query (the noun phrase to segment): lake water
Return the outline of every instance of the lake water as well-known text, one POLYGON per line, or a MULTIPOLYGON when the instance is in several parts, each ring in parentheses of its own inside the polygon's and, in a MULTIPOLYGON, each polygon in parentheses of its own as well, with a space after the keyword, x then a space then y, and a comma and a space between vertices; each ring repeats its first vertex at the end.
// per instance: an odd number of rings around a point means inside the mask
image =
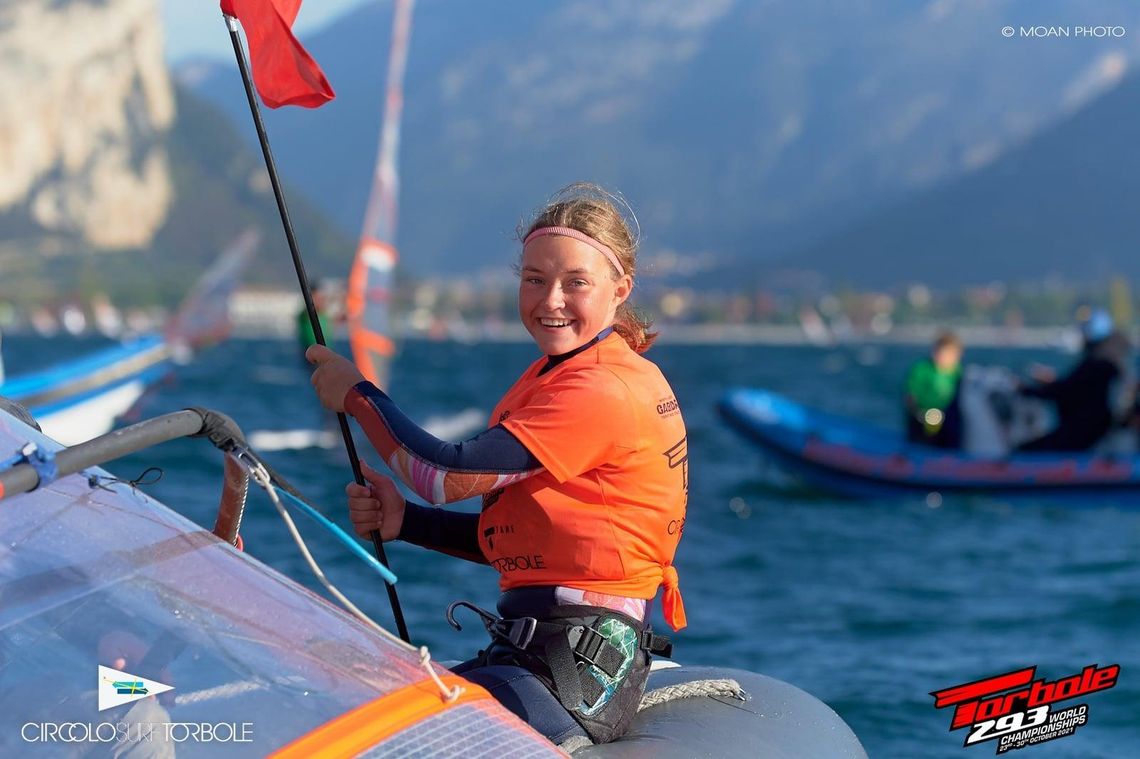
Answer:
MULTIPOLYGON (((1120 757, 1140 754, 1140 513, 1121 503, 1076 510, 1048 500, 1008 502, 982 498, 947 498, 937 509, 917 501, 852 502, 797 491, 768 469, 759 453, 728 430, 713 405, 725 389, 736 384, 768 388, 831 411, 898 426, 897 396, 905 366, 921 353, 917 348, 863 346, 833 350, 813 348, 665 345, 650 351, 676 390, 689 430, 690 476, 689 518, 677 561, 691 627, 676 636, 676 658, 686 663, 719 664, 755 670, 800 686, 830 704, 851 725, 873 757, 991 756, 993 743, 963 750, 964 731, 949 732, 950 711, 934 709, 931 691, 1033 665, 1049 680, 1070 676, 1092 663, 1122 665, 1119 686, 1073 703, 1089 703, 1089 721, 1075 736, 1023 750, 1030 757, 1120 757)), ((329 421, 317 407, 294 343, 241 339, 209 350, 148 396, 140 409, 147 417, 197 404, 229 413, 247 432, 322 429, 329 421)), ((391 393, 413 418, 440 424, 476 408, 484 416, 535 355, 527 344, 470 345, 412 342, 403 346, 393 374, 391 393)), ((457 634, 444 622, 443 609, 459 597, 493 608, 497 586, 492 570, 398 543, 387 548, 413 641, 430 645, 436 659, 466 658, 483 642, 473 623, 457 634)), ((146 490, 201 524, 212 525, 220 483, 220 455, 202 441, 177 441, 108 466, 118 476, 131 479, 151 465, 163 468, 164 477, 146 490)), ((342 493, 351 474, 342 450, 307 448, 266 453, 267 460, 328 514, 347 526, 342 493)), ((373 576, 335 542, 299 518, 315 552, 334 582, 379 622, 392 627, 386 593, 373 576)), ((243 532, 246 551, 310 587, 317 588, 268 500, 253 493, 243 532)), ((9 374, 96 346, 96 340, 7 338, 4 346, 9 374)), ((1071 358, 1053 352, 971 350, 967 360, 1023 366, 1035 360, 1062 366, 1071 358)))

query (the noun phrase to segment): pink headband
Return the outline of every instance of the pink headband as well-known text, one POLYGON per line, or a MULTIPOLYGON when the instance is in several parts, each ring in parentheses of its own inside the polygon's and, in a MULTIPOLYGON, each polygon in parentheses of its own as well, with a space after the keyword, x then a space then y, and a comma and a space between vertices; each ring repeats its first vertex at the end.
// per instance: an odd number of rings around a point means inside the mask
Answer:
POLYGON ((556 227, 544 227, 536 229, 523 240, 524 247, 535 238, 550 235, 555 235, 573 238, 590 246, 607 258, 617 271, 620 276, 625 276, 625 271, 618 258, 611 248, 584 233, 572 228, 554 226, 556 227))

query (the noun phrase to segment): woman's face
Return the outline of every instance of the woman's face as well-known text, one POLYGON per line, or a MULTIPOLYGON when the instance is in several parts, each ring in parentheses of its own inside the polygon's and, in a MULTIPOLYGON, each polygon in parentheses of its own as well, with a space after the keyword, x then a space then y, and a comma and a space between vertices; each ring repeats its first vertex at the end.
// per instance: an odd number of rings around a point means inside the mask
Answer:
POLYGON ((575 349, 592 339, 604 328, 612 325, 618 306, 628 298, 633 285, 629 275, 613 280, 614 268, 602 254, 585 243, 565 236, 547 235, 533 240, 523 250, 519 296, 520 318, 542 352, 548 355, 558 355, 575 349))

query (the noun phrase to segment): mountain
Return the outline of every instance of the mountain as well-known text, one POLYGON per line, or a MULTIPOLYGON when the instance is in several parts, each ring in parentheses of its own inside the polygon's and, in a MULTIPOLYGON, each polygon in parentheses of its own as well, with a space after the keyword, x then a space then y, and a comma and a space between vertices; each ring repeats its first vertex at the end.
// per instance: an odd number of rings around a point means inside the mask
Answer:
MULTIPOLYGON (((23 0, 0 5, 0 87, 10 95, 0 100, 0 277, 0 300, 26 306, 107 292, 117 304, 175 304, 218 253, 248 227, 261 231, 262 245, 247 280, 287 285, 296 280, 261 156, 238 135, 225 115, 184 89, 173 85, 162 58, 162 30, 155 0, 56 0, 51 3, 23 0)), ((311 275, 346 274, 354 245, 296 192, 287 190, 291 211, 311 275)))
MULTIPOLYGON (((93 293, 104 292, 120 305, 170 305, 178 303, 204 269, 247 228, 260 232, 260 244, 245 277, 246 283, 296 288, 296 277, 262 157, 245 143, 226 119, 214 108, 178 86, 172 94, 176 116, 171 130, 159 139, 168 165, 169 210, 159 221, 146 245, 98 249, 81 236, 46 233, 30 216, 16 212, 0 215, 0 260, 7 275, 0 284, 0 299, 25 305, 77 297, 86 302, 93 293)), ((309 278, 346 277, 355 243, 328 221, 327 216, 287 184, 284 191, 309 278)))
MULTIPOLYGON (((559 185, 587 178, 621 189, 640 215, 647 252, 673 251, 682 262, 720 261, 722 279, 740 280, 739 261, 765 260, 811 244, 873 212, 937 184, 978 170, 1117 83, 1137 52, 1136 36, 1052 40, 1020 35, 1024 23, 1088 24, 1089 6, 1046 0, 843 3, 741 0, 541 3, 501 0, 494 5, 421 0, 416 7, 406 86, 399 243, 405 264, 416 273, 459 273, 507 265, 518 249, 512 238, 515 225, 559 185), (1019 30, 1012 39, 1000 34, 1007 23, 1019 30)), ((314 112, 286 109, 266 116, 282 172, 351 235, 358 230, 374 161, 392 6, 387 0, 364 6, 304 41, 337 88, 338 100, 314 112)), ((233 62, 183 67, 177 77, 234 118, 252 142, 233 62)), ((1140 7, 1124 0, 1096 3, 1096 21, 1136 30, 1140 7)))
POLYGON ((1140 279, 1140 213, 1140 152, 1136 148, 1136 124, 1140 122, 1140 76, 1132 76, 1085 108, 974 173, 875 214, 830 237, 781 259, 780 265, 823 272, 833 281, 868 286, 888 286, 908 281, 947 286, 1062 277, 1071 281, 1103 283, 1116 273, 1140 279))
POLYGON ((112 0, 98 4, 62 1, 48 4, 26 0, 0 4, 0 87, 6 95, 0 102, 0 213, 12 222, 5 225, 4 248, 41 233, 50 255, 70 239, 82 239, 92 247, 104 249, 147 245, 172 203, 167 157, 161 139, 175 117, 170 78, 161 58, 161 28, 154 0, 112 0))
MULTIPOLYGON (((117 261, 101 259, 98 272, 103 286, 121 289, 124 278, 137 280, 134 289, 162 303, 175 303, 208 264, 246 228, 258 230, 261 242, 245 276, 246 282, 295 289, 297 279, 262 156, 246 145, 232 125, 216 109, 180 87, 176 87, 177 117, 167 141, 175 200, 171 211, 149 247, 116 256, 117 261)), ((287 183, 283 191, 309 278, 346 277, 356 244, 329 221, 327 216, 287 183)))

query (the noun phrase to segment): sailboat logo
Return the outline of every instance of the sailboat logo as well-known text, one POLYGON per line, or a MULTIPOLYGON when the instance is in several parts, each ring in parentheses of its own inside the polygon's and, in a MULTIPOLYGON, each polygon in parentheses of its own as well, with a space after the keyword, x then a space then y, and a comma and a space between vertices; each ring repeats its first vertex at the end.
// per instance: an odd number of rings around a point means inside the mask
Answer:
POLYGON ((174 687, 129 673, 100 665, 98 669, 98 710, 100 711, 136 701, 151 695, 155 695, 172 690, 174 687))

